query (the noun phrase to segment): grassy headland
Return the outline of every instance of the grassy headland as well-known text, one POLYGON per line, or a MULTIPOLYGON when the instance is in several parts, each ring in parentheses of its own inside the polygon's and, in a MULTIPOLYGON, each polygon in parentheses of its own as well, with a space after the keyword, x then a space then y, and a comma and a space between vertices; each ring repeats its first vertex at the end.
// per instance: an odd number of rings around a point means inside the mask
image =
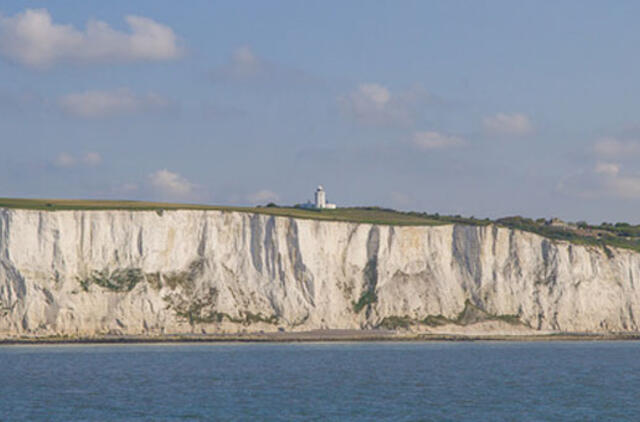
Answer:
POLYGON ((85 200, 51 199, 26 199, 0 198, 0 208, 11 208, 56 211, 81 210, 116 210, 155 211, 160 212, 176 210, 213 210, 220 211, 254 213, 299 218, 362 223, 396 225, 432 225, 447 224, 447 222, 434 219, 421 214, 400 212, 393 210, 376 207, 364 207, 329 209, 318 210, 295 207, 271 206, 257 207, 215 206, 192 204, 135 201, 85 200))
POLYGON ((273 206, 243 207, 135 201, 44 199, 0 198, 0 208, 11 208, 56 211, 81 210, 114 210, 155 211, 159 213, 176 210, 215 210, 219 211, 253 213, 307 219, 389 225, 416 226, 430 226, 452 224, 459 224, 480 226, 493 224, 498 226, 530 232, 555 240, 563 240, 578 244, 602 247, 608 255, 613 256, 609 247, 625 248, 640 252, 640 226, 623 223, 592 225, 585 222, 567 223, 554 219, 531 219, 518 216, 502 218, 495 220, 414 212, 404 212, 378 207, 354 207, 318 210, 295 207, 273 206))

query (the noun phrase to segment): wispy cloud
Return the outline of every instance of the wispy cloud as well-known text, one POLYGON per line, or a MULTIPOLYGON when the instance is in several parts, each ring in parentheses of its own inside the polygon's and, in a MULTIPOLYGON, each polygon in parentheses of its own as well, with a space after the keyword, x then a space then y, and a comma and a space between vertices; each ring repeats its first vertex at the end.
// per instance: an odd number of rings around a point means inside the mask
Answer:
POLYGON ((136 183, 123 183, 121 184, 116 186, 112 188, 111 193, 117 195, 129 195, 135 193, 139 190, 139 185, 136 183))
POLYGON ((412 123, 415 118, 416 110, 420 104, 425 102, 430 97, 423 88, 417 87, 404 92, 394 93, 388 88, 380 84, 374 83, 362 83, 354 90, 338 97, 338 105, 345 116, 351 118, 360 123, 368 125, 407 125, 412 123))
POLYGON ((253 204, 262 204, 270 202, 274 202, 279 200, 279 194, 267 189, 263 189, 256 192, 248 194, 246 199, 253 204))
POLYGON ((621 164, 612 162, 598 162, 590 169, 581 171, 574 174, 561 181, 557 187, 558 191, 587 199, 611 198, 627 200, 635 200, 640 199, 640 174, 629 172, 622 172, 623 168, 621 164))
POLYGON ((70 25, 54 23, 47 9, 28 9, 11 17, 0 16, 0 53, 11 60, 29 67, 42 69, 60 62, 116 62, 173 60, 180 56, 181 52, 175 33, 172 29, 149 18, 131 15, 124 17, 131 32, 120 32, 104 22, 96 20, 88 20, 85 30, 79 30, 70 25))
POLYGON ((102 161, 102 158, 100 154, 95 152, 88 152, 83 158, 83 162, 88 165, 93 166, 99 165, 102 161))
POLYGON ((184 177, 177 173, 165 169, 161 169, 149 175, 149 182, 156 192, 166 197, 179 198, 184 198, 192 196, 194 193, 196 186, 184 177))
POLYGON ((89 167, 94 167, 100 165, 102 162, 102 158, 100 154, 96 152, 88 152, 83 155, 76 155, 66 152, 60 152, 53 161, 54 166, 61 168, 70 168, 75 167, 79 165, 83 165, 89 167))
POLYGON ((88 91, 77 93, 69 94, 59 98, 58 103, 59 107, 68 114, 84 118, 96 118, 121 114, 128 114, 136 112, 165 108, 169 105, 169 101, 163 97, 153 93, 142 95, 136 94, 125 88, 112 91, 88 91))
POLYGON ((594 170, 596 174, 600 174, 608 176, 615 177, 619 174, 620 170, 620 165, 616 163, 602 162, 598 162, 595 166, 594 170))
POLYGON ((320 79, 302 70, 273 62, 256 54, 250 46, 246 45, 239 47, 233 51, 227 62, 213 69, 209 73, 210 79, 214 82, 245 84, 253 86, 259 85, 280 88, 290 86, 313 85, 317 85, 321 83, 320 79))
POLYGON ((623 140, 613 137, 604 137, 595 142, 593 146, 593 151, 599 158, 625 158, 636 157, 640 155, 640 141, 636 140, 623 140))
POLYGON ((640 200, 640 174, 637 170, 637 159, 640 155, 640 140, 609 136, 598 139, 587 149, 594 161, 590 168, 580 170, 570 175, 558 183, 557 190, 564 193, 588 199, 612 198, 626 200, 640 200))
POLYGON ((66 153, 62 153, 58 154, 54 161, 54 165, 57 167, 62 168, 69 168, 75 166, 76 162, 77 162, 75 157, 74 157, 70 154, 66 153))
POLYGON ((492 116, 488 116, 483 119, 483 124, 485 132, 492 135, 524 136, 532 133, 534 129, 529 117, 521 113, 498 113, 492 116))
POLYGON ((413 145, 419 149, 428 150, 453 148, 467 145, 467 142, 461 138, 456 136, 448 135, 433 131, 414 132, 412 141, 413 145))

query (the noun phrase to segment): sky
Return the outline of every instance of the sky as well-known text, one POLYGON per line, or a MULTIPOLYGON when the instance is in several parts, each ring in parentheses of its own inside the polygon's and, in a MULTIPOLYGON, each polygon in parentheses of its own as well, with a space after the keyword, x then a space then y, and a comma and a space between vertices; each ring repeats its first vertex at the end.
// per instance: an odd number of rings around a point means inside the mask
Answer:
POLYGON ((4 0, 0 7, 0 197, 88 198, 154 200, 225 205, 294 204, 310 200, 317 185, 324 185, 329 200, 341 206, 378 206, 404 210, 491 218, 515 215, 593 222, 640 221, 640 55, 639 2, 541 1, 268 1, 30 1, 4 0))

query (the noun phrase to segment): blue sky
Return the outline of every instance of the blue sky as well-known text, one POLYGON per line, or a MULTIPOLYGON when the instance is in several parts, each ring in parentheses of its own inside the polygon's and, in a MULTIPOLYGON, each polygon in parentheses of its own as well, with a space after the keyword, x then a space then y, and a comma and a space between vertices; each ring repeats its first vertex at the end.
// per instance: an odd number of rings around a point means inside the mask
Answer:
POLYGON ((292 204, 310 199, 316 185, 324 184, 330 200, 341 205, 370 205, 481 217, 517 215, 594 221, 640 221, 640 136, 639 31, 635 22, 640 6, 637 2, 406 1, 402 2, 269 2, 157 1, 4 1, 0 6, 0 196, 135 199, 247 205, 270 203, 292 204))

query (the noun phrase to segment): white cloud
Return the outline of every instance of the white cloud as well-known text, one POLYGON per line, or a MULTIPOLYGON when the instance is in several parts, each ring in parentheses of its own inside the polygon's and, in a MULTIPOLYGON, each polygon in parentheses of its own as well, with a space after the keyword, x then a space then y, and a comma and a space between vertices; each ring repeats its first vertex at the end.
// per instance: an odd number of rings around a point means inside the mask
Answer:
POLYGON ((623 199, 640 199, 640 176, 617 176, 608 178, 605 182, 605 186, 608 194, 623 199))
POLYGON ((100 154, 96 152, 88 152, 83 158, 83 162, 87 165, 91 166, 95 166, 99 165, 102 161, 102 158, 100 154))
POLYGON ((421 149, 427 150, 451 148, 464 146, 467 144, 465 140, 459 137, 448 135, 433 131, 426 131, 422 132, 416 132, 413 137, 412 144, 421 149))
POLYGON ((105 21, 89 20, 84 31, 76 29, 72 25, 56 24, 46 9, 28 9, 11 17, 0 16, 0 54, 5 56, 23 65, 35 68, 45 68, 59 62, 101 62, 118 61, 123 62, 145 60, 172 60, 181 55, 176 36, 171 28, 148 18, 132 15, 124 16, 130 32, 122 32, 112 28, 105 21))
POLYGON ((129 193, 136 192, 138 189, 138 185, 134 183, 124 183, 116 188, 115 190, 120 193, 129 193))
POLYGON ((247 200, 254 204, 258 204, 279 201, 279 195, 272 191, 265 189, 247 195, 247 200))
POLYGON ((338 104, 343 114, 354 119, 360 123, 373 125, 408 124, 414 120, 415 109, 417 105, 427 99, 428 95, 421 87, 415 87, 409 91, 398 93, 393 93, 385 86, 374 83, 365 83, 360 85, 350 93, 338 97, 338 104))
POLYGON ((257 57, 249 46, 241 46, 235 50, 232 54, 229 70, 236 77, 251 77, 255 76, 263 70, 265 66, 262 60, 257 57))
POLYGON ((66 152, 62 152, 57 156, 53 162, 56 167, 65 168, 69 168, 77 166, 79 164, 83 164, 87 166, 92 167, 99 165, 102 161, 102 158, 100 154, 96 152, 89 152, 79 158, 71 154, 66 152))
POLYGON ((618 176, 620 169, 620 165, 615 163, 601 162, 597 162, 594 169, 595 173, 610 176, 618 176))
POLYGON ((124 114, 148 110, 164 108, 169 105, 169 101, 162 97, 156 94, 137 95, 126 89, 122 88, 114 91, 88 91, 70 94, 59 98, 58 103, 62 110, 69 114, 85 118, 94 118, 120 114, 124 114))
POLYGON ((610 196, 625 199, 640 199, 640 176, 631 174, 620 174, 621 166, 616 163, 606 163, 600 162, 595 165, 594 171, 599 177, 599 182, 601 183, 600 192, 595 192, 601 196, 610 196))
POLYGON ((628 200, 640 200, 640 174, 636 170, 635 164, 640 154, 640 141, 633 139, 624 139, 613 137, 604 137, 597 140, 589 149, 596 161, 592 168, 580 171, 562 180, 557 186, 557 190, 570 194, 589 199, 610 198, 628 200))
POLYGON ((108 192, 111 197, 123 199, 126 198, 135 198, 134 194, 137 194, 139 190, 139 185, 136 183, 125 182, 127 183, 116 184, 111 186, 108 192))
POLYGON ((186 197, 192 195, 195 189, 195 185, 190 182, 185 178, 178 174, 165 169, 161 169, 149 175, 149 179, 152 186, 155 189, 161 194, 172 197, 186 197))
POLYGON ((611 137, 606 137, 598 140, 593 146, 593 150, 597 156, 609 158, 627 158, 627 157, 640 155, 640 142, 633 140, 621 140, 611 137))
POLYGON ((370 108, 376 110, 382 110, 389 102, 391 98, 391 93, 387 88, 378 84, 361 84, 355 92, 351 94, 355 107, 365 110, 370 108))
POLYGON ((488 116, 483 119, 483 125, 486 132, 493 135, 503 135, 522 136, 527 135, 533 132, 533 126, 529 118, 525 114, 519 113, 498 113, 493 116, 488 116))
POLYGON ((301 70, 284 65, 272 62, 256 54, 250 46, 246 45, 239 47, 233 51, 227 63, 225 63, 211 70, 210 75, 212 81, 228 83, 248 84, 254 87, 259 86, 282 89, 289 87, 295 87, 317 85, 321 82, 319 79, 301 70))
POLYGON ((588 199, 596 199, 606 197, 618 199, 635 200, 640 198, 640 175, 636 174, 621 174, 622 167, 619 163, 599 162, 591 170, 579 172, 571 176, 560 182, 557 188, 560 191, 588 199))
POLYGON ((54 164, 56 167, 67 168, 73 167, 76 163, 76 159, 70 154, 63 152, 58 155, 54 161, 54 164))
POLYGON ((215 79, 221 79, 227 81, 232 80, 236 81, 243 80, 249 80, 265 76, 269 71, 269 65, 262 59, 257 56, 250 47, 245 45, 238 48, 232 52, 229 62, 212 71, 212 77, 215 79))

